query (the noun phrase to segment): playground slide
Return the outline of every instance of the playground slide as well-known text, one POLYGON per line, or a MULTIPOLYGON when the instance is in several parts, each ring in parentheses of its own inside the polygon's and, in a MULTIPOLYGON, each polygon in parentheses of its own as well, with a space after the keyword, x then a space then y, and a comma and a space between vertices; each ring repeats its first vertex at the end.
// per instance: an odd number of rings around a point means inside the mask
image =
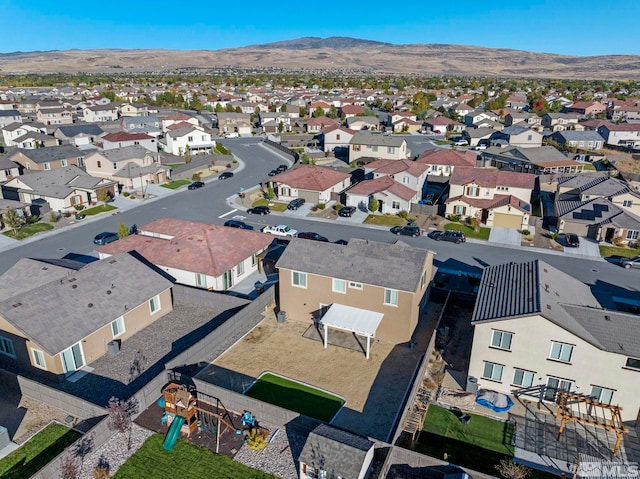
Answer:
POLYGON ((163 449, 170 451, 172 451, 175 444, 180 434, 181 428, 185 421, 185 418, 180 416, 175 416, 172 422, 164 442, 163 445, 163 449))

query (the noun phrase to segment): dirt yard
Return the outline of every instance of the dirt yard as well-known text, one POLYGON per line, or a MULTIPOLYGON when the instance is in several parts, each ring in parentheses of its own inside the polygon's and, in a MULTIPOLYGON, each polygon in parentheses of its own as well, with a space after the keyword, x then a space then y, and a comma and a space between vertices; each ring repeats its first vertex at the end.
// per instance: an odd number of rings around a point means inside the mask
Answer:
POLYGON ((222 356, 200 377, 205 380, 241 393, 259 375, 268 371, 312 385, 343 397, 347 402, 333 423, 337 426, 343 427, 365 436, 370 436, 384 440, 392 427, 397 412, 420 357, 425 350, 441 305, 431 304, 421 321, 414 337, 418 338, 417 345, 412 349, 405 344, 395 345, 376 341, 372 342, 370 359, 366 360, 364 353, 330 345, 324 350, 322 343, 301 337, 310 324, 290 320, 285 323, 278 323, 273 315, 269 315, 246 337, 222 356))

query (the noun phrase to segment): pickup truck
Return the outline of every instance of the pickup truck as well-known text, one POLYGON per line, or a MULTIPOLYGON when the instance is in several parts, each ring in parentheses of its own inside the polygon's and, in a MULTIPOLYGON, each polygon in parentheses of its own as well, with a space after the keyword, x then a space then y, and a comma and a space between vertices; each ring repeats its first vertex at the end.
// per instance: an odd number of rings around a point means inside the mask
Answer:
POLYGON ((282 236, 287 237, 287 236, 292 237, 296 236, 298 230, 295 230, 286 225, 276 225, 278 226, 266 225, 262 230, 263 233, 267 233, 278 236, 282 236))

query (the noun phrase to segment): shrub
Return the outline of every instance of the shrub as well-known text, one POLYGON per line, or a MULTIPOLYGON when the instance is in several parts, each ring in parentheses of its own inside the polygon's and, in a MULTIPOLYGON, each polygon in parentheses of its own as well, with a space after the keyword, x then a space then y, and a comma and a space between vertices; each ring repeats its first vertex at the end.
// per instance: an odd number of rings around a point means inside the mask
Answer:
POLYGON ((612 241, 615 246, 619 247, 623 247, 624 245, 624 241, 622 237, 614 237, 612 241))
POLYGON ((249 432, 247 435, 247 445, 250 449, 255 450, 259 450, 263 449, 268 445, 267 438, 267 430, 262 429, 257 427, 249 430, 249 432))
POLYGON ((128 195, 129 198, 133 200, 137 199, 136 198, 136 196, 134 195, 128 195))
POLYGON ((453 222, 459 222, 461 218, 461 216, 457 214, 452 214, 448 215, 447 219, 453 222))
POLYGON ((86 208, 85 207, 85 206, 81 204, 77 204, 79 205, 74 205, 74 208, 77 210, 75 211, 80 211, 86 208))
POLYGON ((29 224, 34 224, 38 222, 40 218, 38 215, 32 215, 28 217, 27 216, 26 222, 29 224))
POLYGON ((326 205, 325 203, 319 203, 316 205, 318 209, 323 210, 325 209, 326 205))
POLYGON ((130 193, 126 191, 122 193, 124 197, 129 197, 130 195, 130 193))
POLYGON ((401 210, 397 215, 401 218, 407 220, 409 219, 409 212, 405 210, 401 210))
POLYGON ((555 241, 556 241, 559 235, 559 233, 555 232, 551 233, 548 234, 549 238, 550 238, 555 241))
POLYGON ((194 173, 192 176, 192 181, 200 181, 201 177, 199 173, 194 173))
POLYGON ((343 207, 344 209, 344 205, 341 204, 341 203, 337 203, 333 205, 333 209, 336 211, 340 211, 343 207))
POLYGON ((231 168, 231 163, 227 163, 226 166, 226 168, 231 168))
POLYGON ((526 229, 522 230, 522 235, 529 236, 531 234, 530 230, 526 229))
POLYGON ((640 249, 640 241, 637 242, 629 244, 629 247, 635 249, 640 249))
POLYGON ((232 161, 233 164, 237 164, 237 160, 235 159, 233 160, 232 161))
POLYGON ((369 202, 369 210, 374 212, 378 211, 379 207, 379 202, 375 197, 371 197, 370 201, 369 202))
POLYGON ((58 221, 59 217, 58 213, 54 212, 56 211, 52 211, 50 212, 49 221, 52 223, 54 223, 58 221))

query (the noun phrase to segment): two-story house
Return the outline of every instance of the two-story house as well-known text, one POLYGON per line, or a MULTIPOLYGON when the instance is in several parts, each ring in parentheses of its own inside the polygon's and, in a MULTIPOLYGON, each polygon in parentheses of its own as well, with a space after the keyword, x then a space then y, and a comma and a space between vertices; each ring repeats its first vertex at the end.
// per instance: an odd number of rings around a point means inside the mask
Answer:
POLYGON ((161 120, 162 131, 167 132, 171 130, 172 125, 180 124, 182 128, 182 126, 186 126, 185 123, 192 126, 199 126, 198 118, 182 113, 174 113, 170 115, 163 116, 161 120))
MULTIPOLYGON (((15 146, 19 148, 26 148, 21 144, 24 140, 24 136, 30 133, 36 133, 40 135, 46 135, 47 131, 44 125, 40 126, 38 124, 30 123, 19 123, 15 122, 2 127, 2 134, 4 142, 4 146, 15 146)), ((46 138, 42 137, 38 137, 42 144, 38 143, 37 147, 44 146, 55 146, 60 143, 58 140, 52 137, 46 138)))
POLYGON ((519 111, 515 111, 507 114, 504 119, 505 124, 507 127, 512 126, 518 124, 532 129, 537 130, 541 127, 542 122, 542 118, 534 113, 530 112, 519 111))
POLYGON ((427 180, 430 166, 416 161, 406 160, 378 160, 365 165, 365 178, 369 179, 373 179, 385 176, 389 176, 399 183, 407 187, 420 194, 420 200, 426 192, 427 180))
POLYGON ((337 153, 344 152, 348 152, 350 142, 352 138, 357 132, 356 130, 351 130, 337 124, 332 126, 328 126, 323 128, 320 135, 323 146, 323 150, 326 152, 332 152, 337 153))
POLYGON ((624 123, 616 124, 607 122, 602 124, 597 128, 597 132, 605 139, 607 145, 632 148, 640 148, 640 124, 636 123, 624 123))
POLYGON ((454 169, 459 166, 474 167, 476 166, 477 153, 469 150, 432 149, 434 150, 427 150, 415 160, 416 163, 426 165, 428 175, 443 176, 450 176, 454 169))
POLYGON ((158 143, 157 139, 149 135, 142 133, 115 132, 113 133, 108 133, 102 137, 102 148, 106 150, 111 149, 120 148, 128 146, 135 146, 139 145, 153 152, 158 152, 158 143))
MULTIPOLYGON (((319 133, 329 129, 339 127, 340 123, 336 120, 325 116, 320 116, 322 117, 309 118, 307 122, 307 133, 319 133)), ((356 131, 354 130, 348 130, 351 131, 356 131)))
POLYGON ((570 106, 566 107, 566 112, 572 113, 576 113, 582 117, 595 116, 605 112, 606 110, 606 106, 599 102, 595 101, 578 101, 580 102, 575 102, 570 106))
POLYGON ((104 178, 117 182, 127 189, 144 188, 149 184, 160 184, 167 181, 169 168, 160 163, 158 154, 152 152, 141 146, 129 146, 110 150, 99 150, 88 153, 85 159, 85 168, 87 173, 95 177, 104 178))
POLYGON ((578 124, 579 116, 573 113, 545 113, 542 117, 541 124, 544 128, 554 132, 559 131, 571 130, 578 124))
POLYGON ((354 206, 365 211, 371 206, 373 198, 377 201, 377 208, 376 212, 384 214, 397 214, 403 211, 410 211, 412 203, 417 203, 422 197, 422 191, 417 191, 395 180, 392 176, 386 175, 381 175, 376 178, 365 180, 355 184, 345 192, 345 204, 348 206, 354 206))
POLYGON ((46 125, 56 125, 73 124, 73 114, 72 110, 62 105, 62 103, 56 102, 43 101, 38 103, 36 106, 36 120, 46 125))
POLYGON ((13 123, 22 123, 22 119, 21 114, 18 110, 0 110, 0 128, 3 128, 13 123))
POLYGON ((128 117, 149 116, 150 114, 149 108, 147 104, 136 102, 127 103, 120 104, 119 112, 122 117, 128 117))
POLYGON ((457 167, 451 175, 449 197, 446 201, 446 214, 451 215, 458 215, 464 218, 476 218, 479 222, 488 226, 494 226, 521 229, 527 229, 531 208, 531 195, 535 185, 535 175, 526 173, 519 173, 488 168, 457 167))
POLYGON ((211 134, 205 131, 202 127, 189 125, 176 130, 168 131, 165 136, 166 147, 166 151, 177 156, 183 156, 188 149, 192 155, 200 153, 210 153, 215 149, 216 143, 211 137, 211 134))
POLYGON ((229 112, 221 112, 217 113, 216 112, 218 128, 221 134, 233 133, 237 133, 240 135, 251 135, 252 129, 250 114, 229 112))
POLYGON ((118 107, 112 104, 105 105, 97 105, 85 107, 82 111, 82 116, 79 117, 82 121, 90 123, 116 121, 118 118, 118 107))
POLYGON ((340 193, 350 185, 351 175, 348 173, 325 167, 313 165, 301 165, 301 166, 287 170, 272 177, 266 182, 267 186, 273 187, 276 195, 281 201, 290 201, 296 198, 303 198, 308 202, 313 204, 326 203, 331 200, 331 193, 340 193))
POLYGON ((542 144, 542 134, 528 127, 516 123, 515 125, 509 126, 500 131, 493 133, 490 137, 490 141, 493 143, 502 143, 509 146, 514 146, 522 148, 529 148, 540 147, 542 144))
POLYGON ((84 167, 84 161, 85 153, 78 149, 70 145, 61 145, 48 147, 32 149, 19 149, 10 155, 10 159, 19 164, 26 170, 41 171, 45 171, 74 165, 81 168, 84 167))
POLYGON ((433 252, 420 248, 414 248, 401 241, 391 244, 353 238, 346 245, 293 238, 276 264, 279 274, 279 303, 281 311, 286 311, 287 318, 312 325, 316 322, 330 334, 330 329, 337 328, 365 336, 368 342, 374 338, 390 343, 400 343, 410 341, 424 307, 428 301, 430 284, 435 272, 433 265, 433 252))
POLYGON ((366 133, 357 133, 350 139, 349 158, 349 162, 356 162, 365 160, 389 159, 394 160, 407 159, 410 155, 410 150, 408 149, 406 140, 399 136, 394 136, 366 133))
POLYGON ((635 421, 639 413, 640 399, 636 387, 640 373, 640 342, 636 333, 638 319, 635 315, 603 309, 586 284, 540 260, 521 263, 513 262, 484 268, 472 321, 474 331, 469 370, 469 376, 477 379, 479 387, 508 394, 517 393, 542 401, 556 402, 558 392, 573 392, 606 404, 621 406, 622 421, 635 421))
POLYGON ((174 278, 175 282, 194 287, 218 291, 228 290, 258 270, 259 266, 258 255, 267 249, 274 239, 272 235, 255 231, 225 227, 220 225, 207 224, 175 219, 163 218, 138 228, 138 233, 98 248, 99 256, 103 258, 129 251, 135 251, 151 263, 174 278))

